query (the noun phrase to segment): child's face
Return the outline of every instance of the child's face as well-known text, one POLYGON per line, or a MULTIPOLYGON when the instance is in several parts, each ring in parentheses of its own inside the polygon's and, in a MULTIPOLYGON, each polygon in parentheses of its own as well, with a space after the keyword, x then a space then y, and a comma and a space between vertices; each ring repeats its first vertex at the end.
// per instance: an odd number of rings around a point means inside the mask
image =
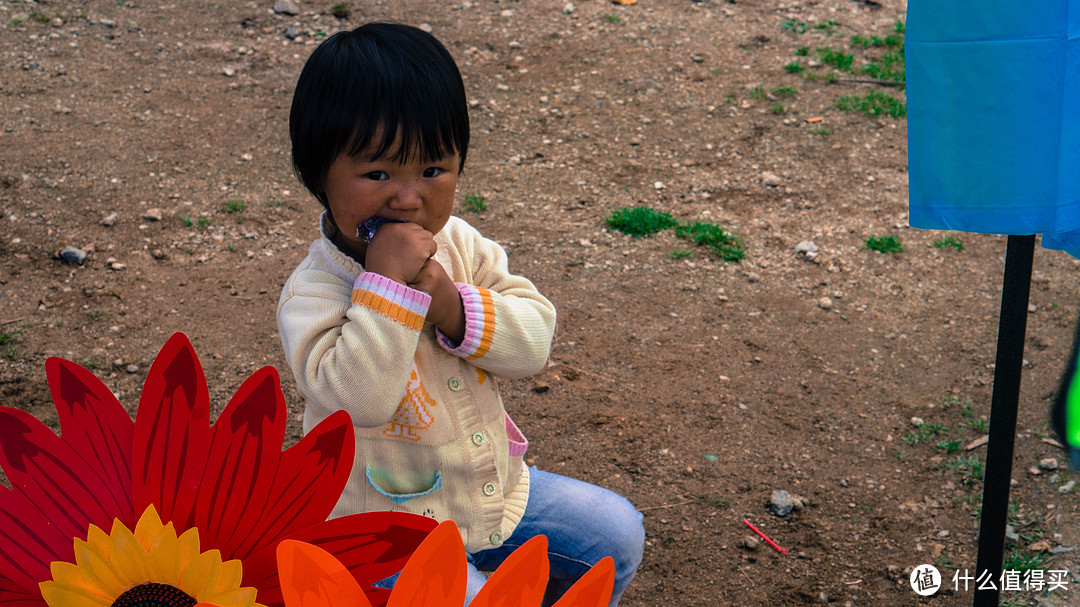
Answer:
POLYGON ((336 242, 343 251, 362 261, 367 247, 366 243, 356 236, 357 227, 372 216, 415 223, 434 235, 443 228, 451 215, 458 178, 459 158, 457 153, 426 163, 414 156, 403 162, 391 159, 397 149, 392 149, 381 158, 375 160, 368 149, 356 157, 341 154, 330 167, 326 177, 325 190, 331 215, 339 231, 336 242))

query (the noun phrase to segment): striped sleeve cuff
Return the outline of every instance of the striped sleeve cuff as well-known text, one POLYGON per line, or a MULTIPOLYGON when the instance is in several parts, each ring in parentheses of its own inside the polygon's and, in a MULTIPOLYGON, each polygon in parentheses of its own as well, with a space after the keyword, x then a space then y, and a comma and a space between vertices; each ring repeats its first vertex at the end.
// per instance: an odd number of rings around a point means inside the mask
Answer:
POLYGON ((411 288, 379 274, 371 272, 364 272, 356 279, 352 296, 352 302, 370 309, 392 319, 409 328, 417 331, 421 330, 432 298, 428 294, 411 288))
POLYGON ((466 326, 464 338, 460 344, 456 344, 441 332, 438 333, 439 343, 450 353, 469 360, 479 358, 485 355, 490 349, 495 329, 494 305, 490 291, 484 288, 461 283, 455 283, 461 296, 465 314, 466 326))

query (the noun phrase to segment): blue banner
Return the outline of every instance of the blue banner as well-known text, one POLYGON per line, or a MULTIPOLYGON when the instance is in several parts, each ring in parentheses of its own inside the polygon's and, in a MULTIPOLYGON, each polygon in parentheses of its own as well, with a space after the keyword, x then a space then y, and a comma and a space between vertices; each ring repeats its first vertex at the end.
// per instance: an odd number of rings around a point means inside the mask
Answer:
POLYGON ((905 36, 909 154, 909 220, 912 227, 1016 235, 1043 234, 1042 245, 1080 257, 1080 0, 945 0, 909 0, 905 36))

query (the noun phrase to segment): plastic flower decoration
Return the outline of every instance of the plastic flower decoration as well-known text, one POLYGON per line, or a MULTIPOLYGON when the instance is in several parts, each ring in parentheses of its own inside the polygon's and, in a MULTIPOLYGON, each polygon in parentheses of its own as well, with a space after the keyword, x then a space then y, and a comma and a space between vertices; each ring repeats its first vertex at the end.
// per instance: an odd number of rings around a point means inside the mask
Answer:
MULTIPOLYGON (((405 565, 390 596, 387 607, 407 607, 417 605, 428 607, 462 607, 466 594, 467 565, 465 551, 458 528, 452 521, 444 521, 426 538, 405 565)), ((286 607, 370 607, 362 591, 348 571, 334 556, 316 546, 299 541, 287 540, 279 544, 277 550, 281 586, 286 607)), ((537 536, 517 548, 492 575, 471 603, 469 607, 540 607, 548 582, 547 537, 537 536)), ((593 567, 561 597, 554 607, 602 607, 608 605, 614 584, 614 562, 609 556, 593 567)))
POLYGON ((277 373, 271 366, 254 373, 240 388, 211 427, 208 387, 196 354, 186 336, 177 333, 165 344, 147 375, 134 423, 118 400, 96 376, 70 361, 50 357, 45 368, 62 430, 59 436, 27 412, 0 405, 0 465, 13 488, 0 486, 0 605, 11 607, 209 606, 226 607, 282 606, 283 601, 274 551, 283 540, 299 540, 332 554, 371 604, 383 605, 390 592, 370 585, 398 571, 436 523, 429 518, 403 513, 369 513, 326 520, 344 488, 353 462, 352 422, 344 411, 331 416, 283 453, 286 408, 277 373))

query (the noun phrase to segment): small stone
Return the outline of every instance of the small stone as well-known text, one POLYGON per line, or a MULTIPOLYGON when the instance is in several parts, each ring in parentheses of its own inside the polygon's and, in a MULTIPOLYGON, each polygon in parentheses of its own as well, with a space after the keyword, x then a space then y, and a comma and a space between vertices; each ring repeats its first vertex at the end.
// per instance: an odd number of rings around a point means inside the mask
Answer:
POLYGON ((949 530, 942 530, 937 533, 936 536, 939 539, 944 539, 948 538, 951 534, 949 530))
POLYGON ((87 257, 87 253, 81 249, 71 246, 64 246, 59 253, 59 257, 66 263, 74 265, 82 265, 87 257))
POLYGON ((769 507, 773 514, 782 517, 792 512, 795 508, 794 500, 792 496, 789 492, 782 490, 773 490, 771 497, 769 507))
POLYGON ((1012 525, 1007 525, 1005 532, 1005 544, 1011 546, 1017 545, 1020 541, 1020 537, 1012 525))
POLYGON ((761 177, 762 182, 765 186, 772 187, 776 187, 781 185, 782 181, 781 177, 773 173, 769 172, 762 172, 761 177))
POLYGON ((294 16, 299 14, 299 8, 296 3, 291 0, 277 0, 273 6, 273 11, 278 14, 294 16))
POLYGON ((747 535, 743 537, 742 546, 748 550, 752 551, 757 549, 760 544, 760 540, 755 536, 751 535, 747 535))
POLYGON ((805 240, 797 244, 795 248, 796 253, 802 254, 809 258, 811 258, 817 254, 819 250, 818 246, 813 241, 805 240))
POLYGON ((818 300, 818 306, 822 309, 827 310, 832 308, 833 304, 832 300, 828 297, 823 297, 818 300))
POLYGON ((917 428, 922 426, 925 422, 922 418, 915 416, 917 417, 912 417, 910 421, 911 425, 917 428))
POLYGON ((302 31, 300 27, 295 25, 289 27, 284 31, 284 35, 287 39, 291 40, 295 40, 302 36, 302 31))
POLYGON ((1072 491, 1076 486, 1076 480, 1070 480, 1058 488, 1058 493, 1068 493, 1072 491))
POLYGON ((1042 470, 1040 470, 1037 466, 1033 466, 1028 468, 1028 473, 1033 476, 1038 476, 1042 474, 1042 470))
POLYGON ((130 374, 138 373, 139 369, 138 365, 134 364, 128 364, 125 370, 130 374))
POLYGON ((575 12, 576 8, 574 4, 572 3, 567 3, 563 8, 563 13, 566 14, 571 14, 575 12))
POLYGON ((654 189, 658 191, 662 190, 665 188, 665 184, 663 182, 657 181, 655 182, 654 183, 654 189))
POLYGON ((160 249, 155 249, 151 251, 151 255, 154 259, 158 260, 162 260, 167 259, 167 254, 160 249))
POLYGON ((1058 461, 1054 458, 1045 458, 1040 460, 1038 464, 1038 468, 1045 471, 1056 470, 1059 466, 1058 461))
POLYGON ((102 219, 101 224, 106 227, 110 227, 114 226, 118 218, 118 214, 114 212, 108 215, 102 219))
POLYGON ((236 71, 233 67, 227 66, 223 68, 222 73, 227 77, 234 77, 236 73, 236 71))
POLYGON ((50 20, 50 25, 55 28, 62 27, 65 23, 63 19, 59 17, 55 17, 50 20))
POLYGON ((542 394, 548 392, 550 389, 550 385, 544 382, 537 382, 533 385, 532 389, 535 393, 542 394))
POLYGON ((429 34, 433 32, 433 27, 431 24, 427 23, 422 23, 417 27, 421 30, 429 34))
POLYGON ((161 209, 157 208, 148 209, 143 213, 142 218, 149 221, 161 221, 163 218, 163 213, 161 209))
POLYGON ((124 366, 124 362, 122 358, 118 358, 113 361, 113 367, 118 369, 123 367, 124 366))

